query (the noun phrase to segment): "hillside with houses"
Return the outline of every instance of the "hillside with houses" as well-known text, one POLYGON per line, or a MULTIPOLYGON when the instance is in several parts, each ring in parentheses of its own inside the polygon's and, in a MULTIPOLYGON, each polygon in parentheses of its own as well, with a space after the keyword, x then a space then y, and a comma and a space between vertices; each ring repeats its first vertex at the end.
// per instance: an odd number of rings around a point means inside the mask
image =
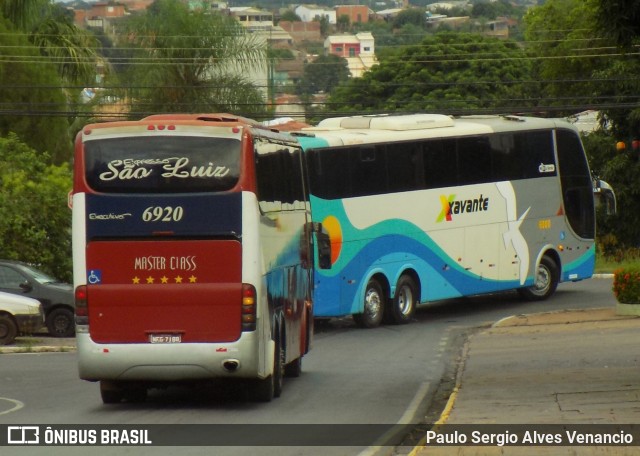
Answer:
MULTIPOLYGON (((411 3, 407 0, 370 1, 366 4, 292 4, 285 7, 266 0, 261 3, 265 6, 233 6, 242 2, 222 2, 207 0, 183 0, 193 10, 204 10, 233 17, 249 32, 264 42, 270 51, 266 66, 247 76, 263 93, 276 112, 296 117, 305 117, 305 109, 300 101, 301 95, 307 102, 322 101, 326 93, 308 93, 309 84, 305 80, 305 68, 322 56, 335 56, 345 60, 349 78, 358 78, 378 63, 376 46, 390 46, 390 36, 396 40, 409 30, 413 41, 419 42, 421 34, 433 33, 439 30, 468 31, 502 39, 517 37, 520 17, 527 8, 539 2, 535 1, 510 2, 512 16, 498 16, 499 8, 487 8, 488 13, 483 17, 484 11, 476 2, 464 1, 411 3)), ((142 14, 155 0, 112 0, 108 1, 74 1, 64 4, 73 13, 75 25, 94 32, 113 43, 121 42, 123 37, 118 35, 119 23, 134 15, 142 14)), ((499 3, 495 1, 487 1, 487 5, 499 3)))

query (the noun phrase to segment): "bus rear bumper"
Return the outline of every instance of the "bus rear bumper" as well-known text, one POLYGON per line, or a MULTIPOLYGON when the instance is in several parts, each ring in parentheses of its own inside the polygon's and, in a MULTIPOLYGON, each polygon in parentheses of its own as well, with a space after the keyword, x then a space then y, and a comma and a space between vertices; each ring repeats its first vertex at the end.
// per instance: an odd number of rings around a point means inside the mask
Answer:
POLYGON ((243 333, 240 339, 232 343, 218 344, 213 343, 135 344, 99 344, 94 342, 88 333, 77 332, 77 342, 79 375, 81 379, 92 381, 106 380, 121 381, 174 382, 220 379, 225 378, 261 378, 271 373, 260 372, 260 364, 256 331, 243 333))

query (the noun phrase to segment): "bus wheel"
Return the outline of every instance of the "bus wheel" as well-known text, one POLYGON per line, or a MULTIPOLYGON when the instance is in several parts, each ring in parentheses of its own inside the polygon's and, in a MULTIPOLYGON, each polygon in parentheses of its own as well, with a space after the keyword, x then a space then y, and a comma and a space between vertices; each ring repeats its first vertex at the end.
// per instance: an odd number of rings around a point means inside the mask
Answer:
POLYGON ((417 288, 413 279, 407 275, 402 275, 399 279, 396 288, 395 296, 390 306, 386 307, 385 320, 393 324, 405 324, 410 322, 415 312, 417 297, 417 288))
POLYGON ((270 376, 264 379, 255 379, 251 385, 251 397, 254 401, 261 402, 268 402, 272 400, 274 396, 274 380, 272 374, 270 376))
POLYGON ((147 388, 142 386, 132 386, 125 389, 123 393, 124 398, 127 402, 134 403, 144 403, 147 398, 147 388))
POLYGON ((262 402, 269 402, 275 397, 279 397, 282 391, 283 383, 284 359, 284 352, 282 349, 280 340, 276 340, 275 343, 274 364, 273 373, 265 379, 256 379, 252 385, 252 396, 255 401, 262 402))
POLYGON ((373 328, 379 326, 384 315, 385 301, 383 290, 377 280, 372 279, 368 282, 365 293, 363 313, 358 314, 354 314, 353 317, 356 323, 360 326, 366 328, 373 328))
POLYGON ((545 300, 555 292, 559 281, 559 270, 554 260, 547 256, 543 256, 538 267, 536 274, 535 283, 530 287, 518 289, 519 294, 525 299, 531 301, 538 301, 545 300))
POLYGON ((102 400, 104 404, 111 404, 120 403, 124 398, 124 390, 113 382, 102 380, 104 381, 100 381, 100 392, 102 400))
POLYGON ((294 360, 285 366, 285 377, 296 378, 300 376, 302 372, 302 356, 294 360))
POLYGON ((283 380, 285 368, 285 363, 286 355, 285 351, 282 346, 281 339, 278 339, 275 344, 274 365, 273 375, 274 379, 274 397, 280 397, 283 387, 283 380))

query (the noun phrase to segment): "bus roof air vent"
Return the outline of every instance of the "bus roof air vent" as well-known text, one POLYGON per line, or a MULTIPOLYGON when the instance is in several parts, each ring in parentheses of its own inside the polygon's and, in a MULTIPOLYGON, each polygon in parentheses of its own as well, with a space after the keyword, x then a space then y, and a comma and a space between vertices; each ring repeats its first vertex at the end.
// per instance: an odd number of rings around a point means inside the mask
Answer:
POLYGON ((503 115, 499 116, 501 117, 505 120, 519 122, 525 122, 525 120, 523 117, 515 115, 503 115))
POLYGON ((413 114, 409 115, 394 115, 362 116, 344 117, 325 119, 318 124, 318 127, 337 127, 345 129, 372 129, 400 131, 452 127, 454 123, 453 119, 449 116, 437 114, 413 114))
POLYGON ((197 117, 197 120, 205 121, 210 122, 237 122, 241 120, 245 120, 237 116, 223 114, 207 115, 201 115, 197 117))

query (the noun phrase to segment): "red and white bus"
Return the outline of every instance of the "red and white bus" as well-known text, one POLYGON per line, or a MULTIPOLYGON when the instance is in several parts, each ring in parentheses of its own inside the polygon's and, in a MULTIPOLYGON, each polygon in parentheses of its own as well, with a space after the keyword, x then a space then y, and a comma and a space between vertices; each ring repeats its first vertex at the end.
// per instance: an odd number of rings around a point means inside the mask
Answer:
POLYGON ((313 268, 309 205, 300 145, 287 136, 272 131, 251 120, 226 114, 184 115, 154 115, 138 121, 119 121, 88 125, 76 136, 73 202, 73 253, 79 374, 82 379, 99 382, 103 403, 145 400, 148 389, 173 383, 233 378, 247 383, 256 400, 267 401, 280 395, 284 376, 299 376, 302 357, 309 350, 313 324, 311 294, 313 268))

